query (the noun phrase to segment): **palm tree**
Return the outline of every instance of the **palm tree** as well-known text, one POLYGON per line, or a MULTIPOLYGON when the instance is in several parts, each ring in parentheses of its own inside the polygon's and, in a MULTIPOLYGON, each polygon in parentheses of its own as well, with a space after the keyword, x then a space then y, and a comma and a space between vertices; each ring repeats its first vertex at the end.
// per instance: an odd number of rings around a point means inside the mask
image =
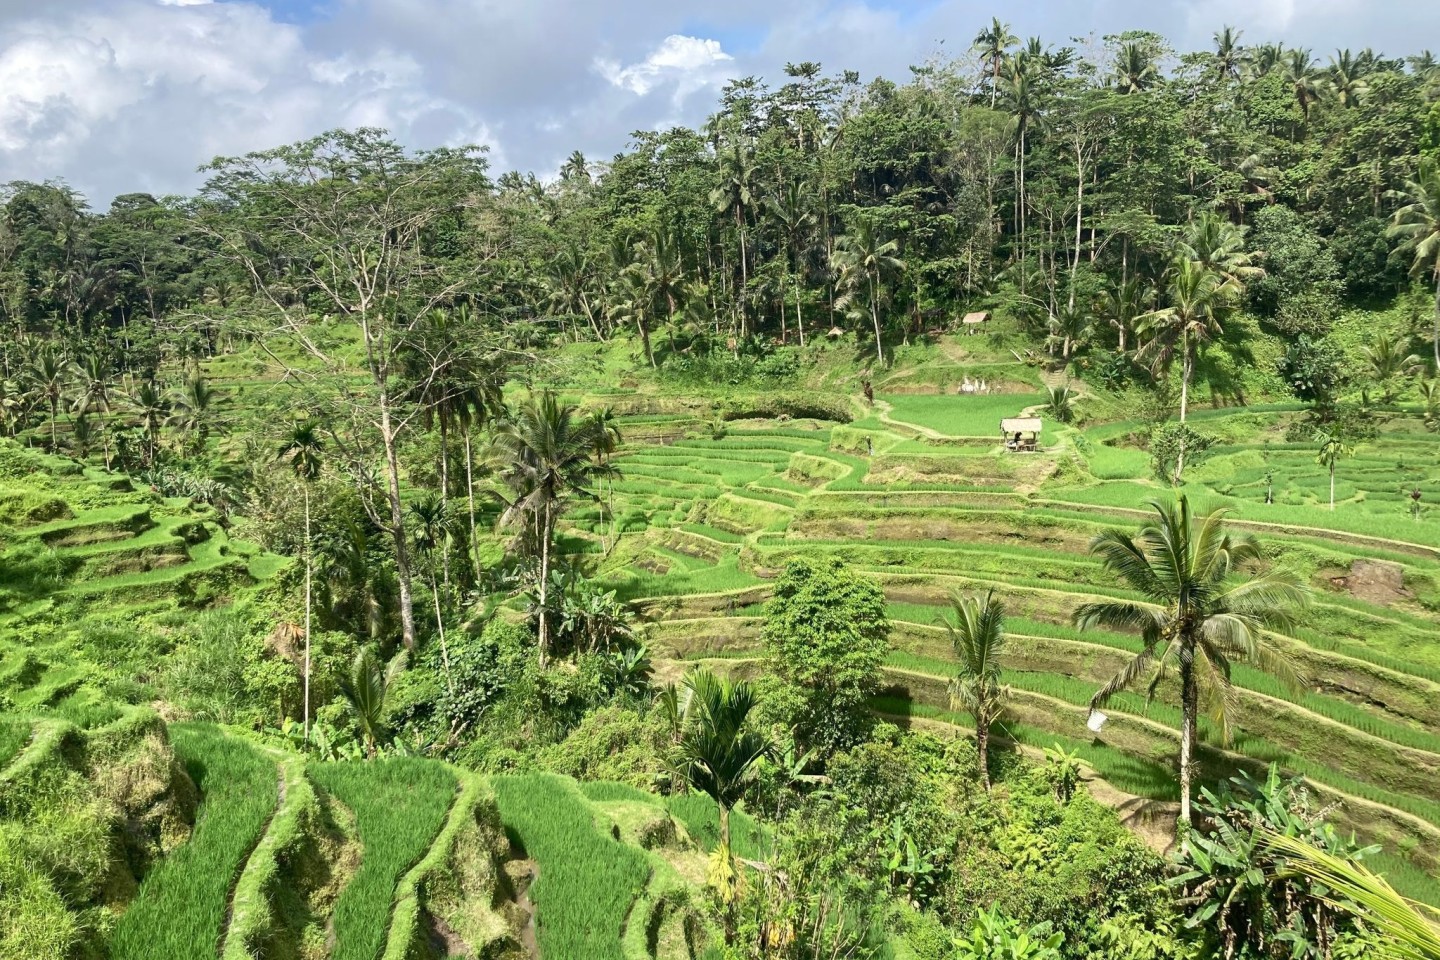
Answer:
POLYGON ((1215 48, 1214 61, 1217 74, 1221 80, 1238 80, 1244 57, 1244 49, 1239 41, 1244 32, 1226 24, 1219 32, 1214 33, 1215 48))
POLYGON ((1261 844, 1284 858, 1277 869, 1286 873, 1297 873, 1329 890, 1324 899, 1333 907, 1351 912, 1386 941, 1382 954, 1395 960, 1440 960, 1440 915, 1433 908, 1405 898, 1394 890, 1386 880, 1353 859, 1338 857, 1297 837, 1273 833, 1261 837, 1261 844))
POLYGON ((1323 85, 1315 70, 1309 49, 1292 49, 1287 52, 1283 63, 1286 73, 1286 80, 1291 85, 1292 94, 1304 120, 1308 122, 1312 108, 1322 95, 1323 85))
POLYGON ((1369 92, 1369 83, 1363 78, 1367 71, 1364 61, 1354 55, 1349 49, 1339 50, 1331 58, 1329 85, 1330 91, 1340 105, 1347 108, 1357 106, 1369 92))
POLYGON ((747 245, 747 213, 754 201, 753 185, 757 169, 752 151, 737 137, 719 157, 719 184, 710 192, 710 201, 718 213, 733 215, 736 227, 741 275, 741 292, 736 301, 740 308, 740 334, 744 336, 746 320, 745 299, 749 281, 747 245))
POLYGON ((982 61, 987 64, 991 82, 991 108, 995 108, 1001 69, 1009 49, 1019 43, 1019 38, 1010 33, 1010 26, 996 18, 992 18, 992 24, 978 33, 973 42, 973 48, 980 54, 982 61))
POLYGON ((373 646, 365 645, 358 651, 344 680, 343 685, 351 715, 361 731, 367 756, 373 759, 387 731, 385 723, 385 705, 390 688, 405 668, 406 652, 402 651, 386 665, 381 661, 373 646))
MULTIPOLYGON (((631 267, 641 276, 648 293, 648 301, 656 306, 664 303, 670 327, 671 345, 674 349, 673 332, 676 312, 686 281, 686 271, 680 248, 680 241, 674 230, 657 227, 639 247, 643 259, 631 267)), ((646 336, 647 358, 654 367, 654 358, 646 336)))
POLYGON ((1329 507, 1332 512, 1335 508, 1335 477, 1337 464, 1340 459, 1353 455, 1353 446, 1340 434, 1321 430, 1315 436, 1319 446, 1316 457, 1317 464, 1327 467, 1329 479, 1329 507))
POLYGON ((646 359, 652 367, 656 366, 651 339, 651 326, 656 310, 656 302, 654 298, 654 289, 642 270, 637 269, 634 263, 619 274, 614 284, 615 299, 611 303, 616 321, 633 320, 642 340, 642 349, 646 359))
POLYGON ((321 475, 323 440, 315 423, 307 422, 296 424, 282 442, 276 454, 276 459, 288 459, 293 472, 302 485, 304 505, 305 569, 305 605, 303 695, 303 724, 305 739, 309 738, 311 673, 312 669, 311 646, 313 598, 313 544, 311 518, 311 486, 321 475))
MULTIPOLYGON (((71 408, 72 415, 84 416, 96 411, 108 414, 111 410, 109 358, 102 352, 95 350, 85 354, 83 360, 72 364, 71 373, 76 389, 71 408)), ((109 434, 102 422, 101 429, 104 434, 106 467, 111 465, 109 434)))
MULTIPOLYGON (((591 451, 597 464, 603 468, 609 466, 608 459, 624 440, 615 421, 615 414, 608 406, 591 412, 589 416, 592 445, 591 451)), ((607 509, 613 519, 613 486, 607 509)), ((603 492, 605 474, 598 477, 603 492)), ((613 543, 606 551, 613 549, 613 543)), ((605 546, 603 537, 601 546, 605 546)))
POLYGON ((790 279, 793 287, 795 312, 800 344, 803 348, 805 341, 801 295, 804 255, 817 220, 815 214, 809 210, 808 199, 810 187, 807 182, 792 179, 781 192, 768 198, 767 204, 786 241, 786 246, 790 259, 790 279))
POLYGON ((1152 308, 1156 291, 1137 276, 1131 276, 1122 282, 1110 284, 1101 296, 1096 310, 1118 333, 1117 353, 1126 353, 1128 331, 1132 330, 1137 320, 1152 308))
POLYGON ((1419 278, 1428 273, 1435 286, 1435 309, 1432 341, 1436 368, 1440 372, 1440 163, 1432 161, 1423 164, 1417 179, 1407 182, 1404 190, 1392 192, 1390 196, 1405 203, 1394 215, 1386 236, 1403 241, 1401 248, 1412 253, 1412 273, 1419 278))
POLYGON ((414 544, 417 554, 425 563, 432 595, 437 635, 441 648, 442 666, 449 692, 453 695, 454 689, 443 619, 439 585, 436 574, 436 555, 448 552, 451 535, 445 500, 427 491, 410 503, 410 512, 415 523, 414 544))
POLYGON ((1059 345, 1061 349, 1061 360, 1069 361, 1073 353, 1088 342, 1093 331, 1093 321, 1089 312, 1073 304, 1061 304, 1058 310, 1049 317, 1048 326, 1048 337, 1050 349, 1053 355, 1054 346, 1059 345))
MULTIPOLYGON (((1169 368, 1177 352, 1181 358, 1182 378, 1179 418, 1184 425, 1187 415, 1190 383, 1193 377, 1196 349, 1222 332, 1221 321, 1234 304, 1236 290, 1221 272, 1182 256, 1173 262, 1167 289, 1170 306, 1140 317, 1139 330, 1151 338, 1137 354, 1137 358, 1157 371, 1169 368)), ((1184 451, 1182 447, 1177 465, 1176 482, 1180 482, 1184 467, 1184 451)))
POLYGON ((208 419, 214 405, 215 395, 202 375, 196 372, 184 380, 175 393, 171 413, 166 421, 167 425, 177 428, 182 434, 195 436, 195 451, 199 452, 203 448, 209 429, 208 419))
POLYGON ((1231 663, 1244 660, 1290 684, 1299 685, 1295 670, 1282 649, 1272 642, 1266 632, 1290 627, 1294 612, 1308 601, 1308 592, 1292 572, 1275 569, 1247 575, 1242 568, 1261 557, 1259 545, 1253 538, 1227 530, 1222 509, 1193 517, 1187 498, 1182 494, 1173 502, 1151 501, 1156 517, 1144 523, 1135 538, 1111 528, 1096 536, 1089 549, 1101 558, 1105 569, 1144 597, 1143 601, 1109 600, 1084 603, 1074 613, 1075 624, 1082 630, 1099 627, 1139 630, 1143 646, 1141 652, 1091 698, 1091 709, 1098 709, 1150 671, 1147 693, 1152 698, 1170 669, 1179 673, 1182 717, 1180 744, 1181 825, 1190 824, 1194 749, 1202 692, 1227 742, 1230 733, 1231 663))
POLYGON ((1394 380, 1412 375, 1420 369, 1422 362, 1418 355, 1407 352, 1405 343, 1385 333, 1378 334, 1371 344, 1362 348, 1370 374, 1374 381, 1382 386, 1382 399, 1387 403, 1394 399, 1394 380))
POLYGON ((1113 66, 1112 75, 1115 86, 1121 93, 1131 94, 1144 92, 1159 81, 1159 73, 1155 62, 1153 50, 1144 42, 1126 42, 1119 49, 1113 66))
POLYGON ((957 592, 951 594, 950 603, 954 619, 946 617, 942 620, 950 639, 957 661, 956 675, 951 679, 949 687, 952 704, 970 713, 975 723, 979 770, 986 791, 991 787, 988 763, 988 745, 991 726, 998 720, 1009 690, 1000 683, 1002 671, 1001 658, 1005 650, 1004 603, 991 590, 984 595, 964 596, 957 592))
POLYGON ((33 396, 48 408, 52 450, 58 449, 57 423, 59 407, 64 395, 69 373, 68 361, 58 346, 50 342, 43 342, 36 347, 26 372, 33 396))
MULTIPOLYGON (((760 760, 771 754, 774 746, 765 734, 751 727, 749 717, 757 702, 754 688, 745 680, 731 681, 704 669, 692 672, 685 680, 688 703, 686 708, 687 726, 680 739, 681 772, 689 786, 712 797, 717 802, 719 817, 719 844, 715 855, 722 894, 734 888, 729 882, 733 876, 730 813, 758 773, 760 760)), ((731 932, 727 922, 727 938, 731 932)))
POLYGON ((1244 231, 1212 211, 1205 211, 1191 222, 1184 238, 1177 247, 1179 255, 1219 274, 1236 295, 1243 294, 1247 281, 1264 275, 1265 271, 1253 262, 1253 255, 1245 250, 1244 231))
POLYGON ((512 417, 501 424, 493 443, 502 478, 514 494, 501 518, 502 524, 523 520, 533 549, 539 556, 539 655, 542 666, 547 661, 549 644, 548 599, 551 554, 556 524, 568 500, 577 496, 594 498, 587 485, 595 478, 613 473, 613 466, 595 461, 597 427, 593 421, 578 416, 575 406, 563 404, 548 390, 522 404, 512 417))
POLYGON ((878 363, 884 364, 882 336, 878 315, 878 307, 884 278, 887 274, 902 271, 906 264, 895 255, 898 251, 898 241, 882 239, 871 223, 861 220, 850 233, 838 238, 836 258, 841 271, 842 282, 855 291, 863 278, 868 291, 869 306, 874 329, 878 363))
POLYGON ((133 410, 141 417, 146 446, 145 459, 146 466, 153 465, 157 453, 160 426, 169 413, 169 404, 162 392, 154 382, 148 379, 140 381, 127 399, 133 410))

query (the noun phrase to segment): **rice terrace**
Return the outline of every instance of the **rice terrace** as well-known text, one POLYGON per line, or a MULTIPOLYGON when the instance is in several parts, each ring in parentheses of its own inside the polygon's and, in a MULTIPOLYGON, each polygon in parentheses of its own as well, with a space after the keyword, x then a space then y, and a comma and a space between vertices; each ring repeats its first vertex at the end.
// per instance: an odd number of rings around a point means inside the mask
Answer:
MULTIPOLYGON (((1440 74, 1432 54, 1337 50, 1329 60, 1225 26, 1193 50, 1149 32, 1022 40, 996 18, 896 82, 794 61, 768 79, 719 76, 704 115, 636 132, 607 160, 575 152, 551 175, 512 172, 479 147, 414 148, 382 129, 352 123, 278 148, 261 141, 210 162, 176 194, 81 192, 58 178, 13 179, 0 189, 0 947, 0 960, 820 960, 1331 960, 1440 958, 1440 74)), ((596 76, 642 100, 691 38, 675 35, 645 69, 597 61, 596 76)), ((156 23, 217 30, 256 3, 161 7, 156 23)))

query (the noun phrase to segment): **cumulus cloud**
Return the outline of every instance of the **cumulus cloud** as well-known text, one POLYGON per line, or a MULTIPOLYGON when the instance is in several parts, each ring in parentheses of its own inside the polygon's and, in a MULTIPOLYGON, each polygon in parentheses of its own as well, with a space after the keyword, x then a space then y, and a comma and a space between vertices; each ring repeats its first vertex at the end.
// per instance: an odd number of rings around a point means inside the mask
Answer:
POLYGON ((717 84, 732 75, 733 57, 725 52, 717 40, 673 34, 667 37, 641 61, 624 66, 612 59, 596 58, 595 69, 613 85, 643 97, 660 86, 674 86, 674 100, 678 103, 695 91, 717 84))
MULTIPOLYGON (((201 181, 195 167, 214 156, 263 149, 339 126, 382 125, 412 147, 488 143, 494 167, 554 171, 576 147, 593 157, 621 150, 633 130, 704 120, 726 78, 754 74, 780 84, 786 61, 820 60, 828 73, 849 69, 904 80, 907 66, 937 53, 961 56, 995 9, 980 0, 736 0, 704 8, 704 22, 695 21, 696 5, 664 0, 250 0, 0 0, 0 181, 62 177, 103 206, 116 192, 188 192, 201 181)), ((1210 34, 1227 21, 1245 29, 1247 42, 1277 39, 1318 50, 1371 45, 1398 54, 1414 52, 1419 38, 1440 32, 1440 5, 1430 0, 1311 0, 1107 0, 1087 5, 1040 0, 1011 9, 1014 32, 1062 44, 1070 37, 1144 27, 1165 33, 1181 47, 1208 46, 1210 34)))

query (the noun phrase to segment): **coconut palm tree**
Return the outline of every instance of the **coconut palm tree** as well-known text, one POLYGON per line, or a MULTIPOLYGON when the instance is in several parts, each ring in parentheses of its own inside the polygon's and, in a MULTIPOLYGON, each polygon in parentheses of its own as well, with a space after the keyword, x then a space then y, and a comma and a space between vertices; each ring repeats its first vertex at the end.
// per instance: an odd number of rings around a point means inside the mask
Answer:
MULTIPOLYGON (((676 314, 686 285, 687 273, 681 251, 680 240, 674 230, 657 227, 637 248, 642 258, 630 268, 638 272, 647 288, 649 302, 658 307, 663 304, 668 318, 672 349, 674 348, 673 335, 676 314)), ((653 354, 647 354, 649 361, 654 365, 653 354)))
POLYGON ((149 466, 154 464, 158 447, 160 426, 169 414, 170 404, 154 381, 146 379, 139 382, 127 399, 131 408, 141 419, 145 445, 145 465, 149 466))
POLYGON ((296 478, 301 481, 304 506, 305 616, 304 629, 303 699, 303 724, 305 739, 309 739, 311 673, 312 669, 311 645, 313 600, 313 574, 314 564, 311 513, 311 486, 321 475, 323 442, 319 429, 313 422, 297 423, 285 437, 276 453, 276 459, 287 459, 296 478))
POLYGON ((432 596, 437 634, 441 650, 442 666, 449 692, 453 695, 454 689, 442 612, 440 585, 436 576, 437 557, 448 550, 451 537, 450 520, 447 515, 445 499, 427 491, 411 502, 409 508, 415 526, 414 543, 417 555, 425 564, 432 596))
POLYGON ((988 745, 991 726, 998 720, 1009 690, 1000 683, 1002 671, 1001 658, 1005 652, 1004 603, 991 590, 984 595, 967 596, 955 591, 950 598, 952 617, 942 618, 957 659, 956 673, 949 685, 951 703, 971 714, 975 723, 979 770, 986 791, 991 787, 988 763, 988 745))
POLYGON ((1372 379, 1381 386, 1383 400, 1388 403, 1395 398, 1395 380, 1417 373, 1422 365, 1421 357, 1407 351, 1405 343, 1385 333, 1378 334, 1370 345, 1361 348, 1372 379))
POLYGON ((1292 94, 1303 119, 1308 122, 1312 108, 1321 99, 1324 89, 1323 81, 1316 71, 1309 49, 1292 49, 1287 51, 1283 61, 1286 79, 1291 88, 1292 94))
MULTIPOLYGON (((592 439, 592 453, 597 463, 602 467, 610 466, 609 458, 624 441, 615 420, 615 413, 608 407, 592 411, 589 415, 590 427, 592 439)), ((613 518, 613 486, 607 509, 613 518)), ((607 475, 603 474, 597 477, 603 492, 604 482, 607 475)), ((605 539, 602 535, 602 547, 605 539)))
POLYGON ((790 258, 789 277, 793 288, 795 312, 800 345, 805 346, 805 335, 801 297, 801 290, 804 277, 804 257, 818 219, 809 208, 810 185, 806 181, 790 180, 782 190, 767 199, 767 205, 785 240, 787 252, 790 258))
POLYGON ((1143 644, 1141 652, 1091 698, 1091 709, 1097 709, 1148 673, 1147 695, 1152 698, 1171 670, 1179 673, 1181 705, 1180 760, 1181 825, 1190 825, 1194 752, 1202 697, 1226 740, 1230 734, 1231 664, 1246 661, 1292 685, 1299 685, 1295 668, 1266 632, 1291 627, 1294 613, 1308 601, 1308 592, 1294 573, 1277 569, 1249 574, 1244 568, 1261 557, 1259 545, 1252 537, 1227 530, 1222 509, 1195 517, 1184 494, 1173 502, 1151 501, 1156 516, 1143 524, 1135 537, 1112 528, 1096 536, 1089 547, 1110 573, 1143 596, 1144 600, 1108 600, 1084 603, 1074 613, 1075 624, 1082 630, 1097 627, 1138 630, 1143 644))
POLYGON ((837 240, 835 257, 841 272, 841 282, 850 288, 850 292, 845 299, 848 303, 863 282, 868 292, 868 303, 874 330, 878 363, 884 364, 882 336, 878 313, 885 278, 904 269, 905 263, 897 256, 898 244, 896 240, 884 240, 870 222, 860 221, 851 231, 837 240))
MULTIPOLYGON (((111 410, 109 358, 100 350, 92 350, 71 366, 71 375, 75 388, 71 406, 72 416, 81 417, 97 411, 108 414, 111 410)), ((105 455, 107 470, 111 464, 109 432, 101 421, 100 429, 104 436, 105 455)))
POLYGON ((1331 94, 1340 105, 1347 108, 1357 106, 1369 92, 1369 85, 1365 78, 1367 70, 1364 61, 1353 54, 1349 49, 1337 51, 1331 58, 1328 87, 1331 94))
POLYGON ((367 757, 374 759, 381 742, 388 732, 385 722, 385 705, 391 687, 405 668, 407 655, 404 650, 385 665, 372 645, 365 645, 356 654, 342 684, 351 715, 360 729, 367 757))
POLYGON ((719 183, 711 192, 709 198, 716 211, 723 215, 733 215, 736 227, 741 275, 741 289, 736 299, 740 312, 740 335, 746 334, 746 315, 745 302, 749 281, 747 239, 748 213, 754 203, 754 184, 757 168, 752 151, 738 136, 728 145, 728 149, 719 152, 719 183))
POLYGON ((1440 372, 1440 163, 1432 161, 1423 164, 1417 178, 1407 182, 1403 190, 1391 192, 1390 196, 1404 203, 1394 214, 1386 236, 1402 241, 1401 248, 1412 254, 1412 274, 1418 278, 1428 275, 1435 288, 1435 306, 1432 342, 1436 369, 1440 372))
POLYGON ((1112 70, 1112 79, 1117 90, 1122 93, 1131 94, 1144 92, 1156 84, 1160 78, 1153 51, 1150 46, 1142 42, 1125 42, 1118 50, 1112 70))
POLYGON ((1264 276, 1265 270, 1254 263, 1253 255, 1245 250, 1244 231, 1212 211, 1205 211, 1191 222, 1183 239, 1178 246, 1178 255, 1194 262, 1208 270, 1218 273, 1237 296, 1243 294, 1247 281, 1264 276))
POLYGON ((992 24, 978 33, 971 44, 988 68, 991 84, 991 108, 995 107, 999 84, 1001 69, 1010 48, 1018 44, 1020 39, 1010 32, 1010 25, 1002 22, 997 18, 992 18, 992 24))
POLYGON ((48 408, 52 450, 58 449, 57 427, 60 404, 64 397, 69 377, 69 365, 63 352, 55 343, 43 342, 36 346, 25 373, 33 397, 48 408))
POLYGON ((1322 430, 1317 433, 1316 438, 1319 445, 1316 456, 1316 463, 1327 468, 1329 479, 1329 507, 1332 512, 1335 508, 1335 477, 1338 460, 1354 455, 1353 447, 1346 438, 1339 434, 1322 430))
MULTIPOLYGON (((716 879, 723 893, 733 889, 733 876, 730 814, 759 772, 759 761, 772 753, 773 745, 770 738, 750 724, 750 715, 757 701, 754 689, 744 680, 731 681, 702 668, 686 676, 686 724, 679 743, 681 759, 680 771, 689 786, 710 796, 717 803, 719 815, 719 845, 715 853, 716 879)), ((727 922, 727 937, 732 932, 727 922)))
POLYGON ((215 403, 215 393, 201 374, 195 371, 185 379, 175 392, 170 414, 165 423, 179 430, 183 436, 194 436, 195 440, 193 450, 198 453, 203 448, 209 432, 209 419, 215 403))
MULTIPOLYGON (((1236 288, 1221 272, 1182 255, 1172 263, 1167 290, 1170 306, 1147 314, 1138 321, 1139 332, 1148 337, 1148 342, 1137 353, 1137 359, 1157 371, 1168 370, 1178 352, 1182 366, 1182 379, 1179 418, 1183 425, 1187 417, 1189 393, 1198 348, 1222 332, 1221 322, 1233 307, 1237 296, 1236 288)), ((1175 477, 1177 484, 1183 475, 1185 451, 1181 449, 1175 477)))
POLYGON ((1216 49, 1214 56, 1214 63, 1217 74, 1221 80, 1233 80, 1238 79, 1244 60, 1244 49, 1240 41, 1244 32, 1226 24, 1222 29, 1214 34, 1216 49))
POLYGON ((539 560, 539 655, 542 665, 547 661, 549 648, 548 599, 551 559, 556 524, 568 501, 576 497, 594 498, 589 488, 591 481, 614 472, 612 465, 595 460, 597 425, 579 415, 575 406, 563 404, 548 390, 523 402, 510 419, 501 423, 494 439, 494 454, 501 477, 513 494, 500 520, 504 525, 522 521, 539 560))
POLYGON ((1117 353, 1126 353, 1128 332, 1134 329, 1136 321, 1153 307, 1155 296, 1155 289, 1137 276, 1131 276, 1122 282, 1110 284, 1102 294, 1097 305, 1098 315, 1117 331, 1118 337, 1117 353))

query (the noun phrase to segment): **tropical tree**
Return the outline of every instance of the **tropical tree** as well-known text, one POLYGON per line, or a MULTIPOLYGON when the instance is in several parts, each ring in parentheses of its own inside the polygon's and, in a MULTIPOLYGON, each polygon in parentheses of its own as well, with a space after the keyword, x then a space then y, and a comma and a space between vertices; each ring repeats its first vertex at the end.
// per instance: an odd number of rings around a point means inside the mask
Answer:
POLYGON ((1327 468, 1329 479, 1329 508, 1333 511, 1335 507, 1335 477, 1338 460, 1354 455, 1354 449, 1348 438, 1337 432, 1322 430, 1315 435, 1319 446, 1316 456, 1316 463, 1327 468))
POLYGON ((1190 223, 1178 248, 1178 255, 1205 269, 1219 274, 1228 288, 1236 295, 1243 294, 1248 281, 1264 276, 1265 270, 1254 263, 1254 254, 1246 251, 1244 230, 1212 211, 1204 211, 1190 223))
POLYGON ((773 745, 769 737, 752 726, 749 717, 757 702, 754 688, 744 680, 731 681, 702 668, 686 676, 686 725, 680 740, 681 772, 690 787, 708 795, 717 803, 719 814, 719 845, 715 851, 712 875, 723 895, 732 890, 734 877, 730 815, 759 771, 760 761, 772 753, 773 745))
POLYGON ((1310 49, 1297 49, 1287 50, 1283 60, 1286 80, 1291 88, 1292 95, 1303 119, 1308 122, 1312 108, 1322 97, 1324 90, 1324 82, 1316 71, 1310 49))
MULTIPOLYGON (((108 414, 112 406, 110 393, 111 383, 108 357, 101 351, 93 350, 85 353, 82 359, 72 364, 71 375, 75 390, 71 406, 72 415, 82 417, 97 411, 108 414)), ((101 429, 104 435, 107 470, 111 462, 109 442, 109 431, 105 430, 102 423, 101 429)))
POLYGON ((723 215, 734 215, 741 276, 741 289, 735 301, 740 311, 740 335, 745 335, 746 312, 745 304, 749 280, 747 238, 748 213, 755 201, 754 185, 757 169, 752 149, 739 137, 734 137, 725 150, 719 151, 719 182, 709 195, 710 201, 717 212, 723 215))
POLYGON ((309 740, 310 698, 312 662, 311 653, 314 563, 311 506, 311 488, 322 472, 322 454, 324 443, 317 425, 312 422, 295 424, 282 442, 275 458, 287 460, 294 474, 302 485, 304 509, 305 606, 303 684, 303 726, 305 738, 309 740))
MULTIPOLYGON (((1140 332, 1150 338, 1136 356, 1156 370, 1167 370, 1178 352, 1182 367, 1179 418, 1183 425, 1187 416, 1190 384, 1193 377, 1197 349, 1222 332, 1221 322, 1235 304, 1236 289, 1221 271, 1182 255, 1172 263, 1167 291, 1170 306, 1145 315, 1139 322, 1140 332)), ((1182 449, 1175 476, 1177 484, 1183 475, 1184 453, 1182 449)))
POLYGON ((588 485, 595 479, 614 473, 612 464, 597 462, 594 453, 598 444, 596 422, 579 415, 575 406, 561 403, 552 392, 546 391, 523 402, 510 418, 500 424, 494 439, 495 457, 500 475, 512 493, 500 520, 505 524, 523 521, 529 545, 539 557, 539 655, 542 666, 547 660, 550 640, 548 591, 555 527, 568 502, 576 497, 595 498, 588 485))
POLYGON ((1217 75, 1223 80, 1238 80, 1244 60, 1244 49, 1240 42, 1243 31, 1227 25, 1213 35, 1216 48, 1213 59, 1217 75))
POLYGON ((1068 385, 1062 384, 1047 388, 1045 395, 1045 414, 1056 421, 1062 423, 1071 423, 1075 417, 1075 407, 1078 397, 1077 392, 1068 385))
POLYGON ((58 449, 58 438, 57 431, 59 407, 64 397, 69 377, 69 368, 65 355, 57 344, 46 341, 36 345, 26 371, 26 375, 32 394, 39 403, 43 403, 48 410, 52 449, 58 449))
POLYGON ((215 403, 215 393, 201 374, 195 372, 185 378, 175 392, 170 414, 166 421, 167 425, 178 429, 183 436, 194 436, 194 451, 202 450, 209 431, 209 419, 215 403))
POLYGON ((1393 192, 1390 196, 1404 203, 1394 214, 1386 235, 1402 242, 1401 249, 1412 254, 1412 274, 1418 278, 1429 274, 1435 288, 1435 305, 1432 341, 1436 370, 1440 372, 1440 162, 1424 163, 1417 178, 1407 182, 1403 190, 1393 192))
POLYGON ((1123 43, 1116 55, 1112 71, 1112 79, 1118 92, 1128 94, 1141 93, 1153 86, 1159 81, 1160 77, 1153 50, 1147 43, 1137 41, 1123 43))
POLYGON ((401 651, 387 664, 382 661, 373 646, 365 645, 357 652, 343 681, 343 689, 351 715, 361 732, 367 757, 374 758, 382 741, 388 734, 385 717, 385 708, 389 692, 395 681, 405 669, 408 651, 401 651))
POLYGON ((1098 709, 1149 672, 1147 695, 1153 698, 1170 670, 1179 673, 1182 722, 1180 736, 1181 828, 1190 825, 1194 754, 1202 696, 1226 740, 1230 732, 1231 664, 1246 661, 1292 685, 1298 682, 1294 666, 1266 632, 1290 627, 1295 611, 1308 601, 1308 593, 1294 573, 1276 568, 1253 574, 1244 568, 1260 558, 1260 547, 1253 538, 1226 529, 1223 508, 1195 517, 1184 494, 1173 502, 1151 501, 1155 515, 1133 537, 1112 528, 1101 533, 1091 542, 1091 552, 1100 557, 1106 570, 1143 596, 1143 600, 1109 600, 1084 603, 1074 613, 1079 629, 1103 627, 1139 630, 1143 650, 1091 698, 1091 709, 1098 709))
POLYGON ((1299 874, 1327 888, 1326 900, 1331 906, 1353 913, 1369 927, 1379 932, 1385 942, 1385 955, 1393 960, 1440 960, 1440 916, 1433 908, 1419 904, 1398 894, 1385 879, 1352 859, 1327 851, 1300 837, 1271 833, 1264 837, 1265 845, 1281 857, 1273 870, 1283 875, 1299 874))
POLYGON ((1329 73, 1329 91, 1337 103, 1346 108, 1357 106, 1369 93, 1369 84, 1365 78, 1366 66, 1362 59, 1356 57, 1349 49, 1337 51, 1331 58, 1329 73))
POLYGON ((1097 308, 1098 315, 1117 331, 1118 340, 1117 353, 1126 353, 1128 333, 1133 330, 1138 319, 1148 313, 1154 304, 1155 290, 1138 276, 1131 276, 1123 281, 1109 284, 1101 296, 1097 308))
POLYGON ((160 427, 168 415, 170 404, 154 380, 145 379, 138 382, 127 399, 131 408, 141 419, 145 448, 144 460, 146 467, 154 464, 158 448, 160 427))
POLYGON ((990 77, 991 95, 991 109, 995 107, 999 84, 1001 69, 1010 48, 1019 43, 1019 38, 1010 32, 1010 25, 1002 22, 997 18, 992 18, 992 24, 979 32, 975 37, 972 45, 986 65, 990 77))
POLYGON ((436 572, 442 557, 448 552, 451 533, 445 499, 427 491, 411 502, 409 508, 415 526, 414 545, 417 556, 425 565, 432 597, 437 635, 440 644, 443 670, 449 692, 453 697, 454 691, 449 654, 442 613, 441 591, 436 572))
MULTIPOLYGON (((809 208, 809 198, 813 186, 802 180, 796 179, 788 182, 780 192, 768 198, 767 204, 776 223, 785 239, 787 252, 790 259, 788 274, 793 288, 795 313, 800 345, 804 347, 805 339, 801 290, 804 279, 804 256, 818 218, 809 208)), ((784 324, 782 299, 782 330, 784 324)))
POLYGON ((864 284, 874 330, 878 363, 884 364, 882 336, 879 318, 879 302, 882 296, 884 280, 890 275, 904 270, 905 263, 897 256, 898 242, 894 240, 883 240, 873 224, 862 220, 851 231, 837 240, 835 258, 841 271, 841 282, 850 288, 849 299, 864 284))
POLYGON ((1419 356, 1408 352, 1405 342, 1382 332, 1369 344, 1361 348, 1370 375, 1381 387, 1383 400, 1388 403, 1395 398, 1395 380, 1413 375, 1421 369, 1422 362, 1419 356))
POLYGON ((953 593, 950 598, 951 616, 942 618, 957 660, 956 673, 949 685, 951 703, 971 714, 975 723, 979 770, 986 791, 991 787, 988 762, 988 745, 991 726, 998 720, 1009 691, 1001 683, 1002 666, 1001 659, 1005 651, 1004 604, 991 590, 982 596, 953 593))

